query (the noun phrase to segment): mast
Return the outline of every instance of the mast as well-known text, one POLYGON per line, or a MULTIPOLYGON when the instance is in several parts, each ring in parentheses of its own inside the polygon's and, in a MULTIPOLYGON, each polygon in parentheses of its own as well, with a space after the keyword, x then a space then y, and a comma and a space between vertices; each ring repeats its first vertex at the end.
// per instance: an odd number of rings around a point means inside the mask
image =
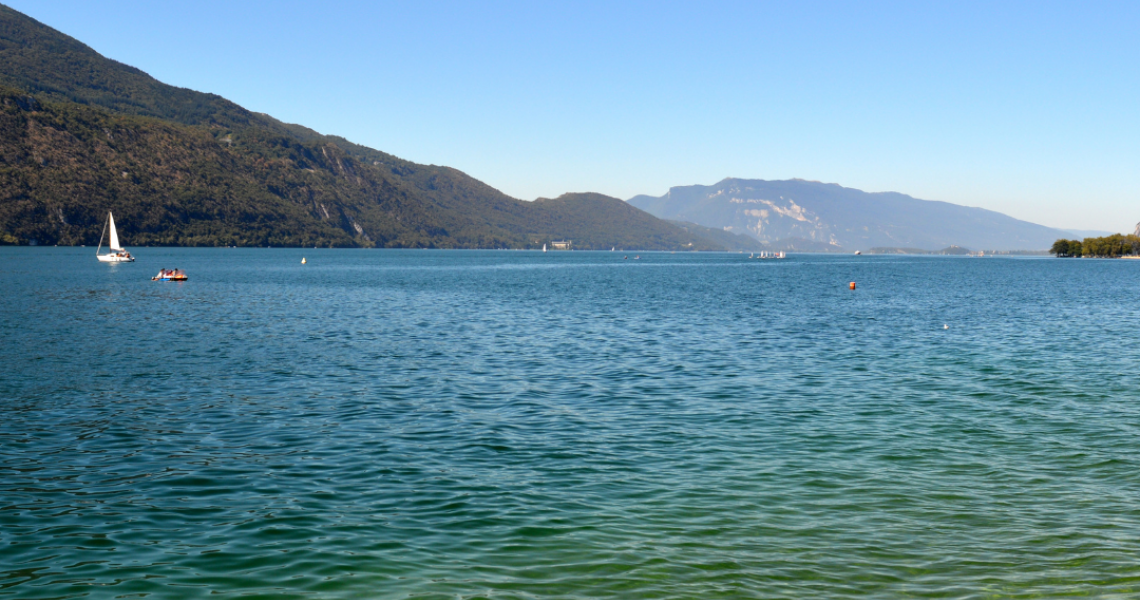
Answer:
MULTIPOLYGON (((105 236, 107 227, 107 223, 105 221, 105 225, 100 238, 99 245, 97 248, 97 257, 101 249, 101 245, 105 236)), ((109 216, 110 218, 110 214, 109 212, 109 216)))

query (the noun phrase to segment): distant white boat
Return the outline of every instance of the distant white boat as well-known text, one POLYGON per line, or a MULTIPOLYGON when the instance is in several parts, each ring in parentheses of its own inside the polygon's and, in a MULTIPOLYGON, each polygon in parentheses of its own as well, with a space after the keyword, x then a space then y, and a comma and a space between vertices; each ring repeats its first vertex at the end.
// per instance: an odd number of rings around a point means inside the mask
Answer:
POLYGON ((544 244, 542 250, 544 253, 547 252, 547 247, 545 243, 544 244))
POLYGON ((112 213, 108 212, 108 223, 106 224, 97 249, 97 259, 102 262, 134 262, 135 258, 121 246, 112 213), (99 254, 103 240, 103 237, 106 233, 108 226, 110 231, 109 244, 110 253, 106 254, 99 254))

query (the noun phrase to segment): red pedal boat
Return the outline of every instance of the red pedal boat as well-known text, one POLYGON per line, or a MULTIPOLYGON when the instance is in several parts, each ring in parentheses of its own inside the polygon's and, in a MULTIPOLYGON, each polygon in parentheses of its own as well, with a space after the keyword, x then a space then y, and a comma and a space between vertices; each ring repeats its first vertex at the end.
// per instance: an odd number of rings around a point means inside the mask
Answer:
POLYGON ((152 281, 186 281, 188 278, 184 271, 180 269, 163 269, 154 277, 152 277, 152 281))

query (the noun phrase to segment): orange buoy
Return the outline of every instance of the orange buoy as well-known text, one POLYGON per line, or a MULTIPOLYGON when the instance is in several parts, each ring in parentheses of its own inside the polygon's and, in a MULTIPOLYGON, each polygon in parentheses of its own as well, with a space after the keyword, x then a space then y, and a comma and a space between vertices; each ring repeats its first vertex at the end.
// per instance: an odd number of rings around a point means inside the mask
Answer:
POLYGON ((853 281, 849 283, 849 289, 854 290, 856 289, 856 283, 853 281))

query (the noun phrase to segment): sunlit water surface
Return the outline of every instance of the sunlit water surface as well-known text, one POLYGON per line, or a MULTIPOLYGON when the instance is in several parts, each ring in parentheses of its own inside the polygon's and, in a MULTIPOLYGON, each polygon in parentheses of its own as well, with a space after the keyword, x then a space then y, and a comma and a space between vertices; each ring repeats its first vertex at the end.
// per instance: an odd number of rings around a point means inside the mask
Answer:
POLYGON ((18 598, 745 598, 924 598, 1139 597, 1140 576, 1140 261, 797 255, 763 262, 738 254, 602 253, 136 248, 137 264, 100 265, 89 248, 3 248, 0 256, 0 596, 18 598), (183 284, 149 281, 160 267, 184 267, 191 279, 183 284))

